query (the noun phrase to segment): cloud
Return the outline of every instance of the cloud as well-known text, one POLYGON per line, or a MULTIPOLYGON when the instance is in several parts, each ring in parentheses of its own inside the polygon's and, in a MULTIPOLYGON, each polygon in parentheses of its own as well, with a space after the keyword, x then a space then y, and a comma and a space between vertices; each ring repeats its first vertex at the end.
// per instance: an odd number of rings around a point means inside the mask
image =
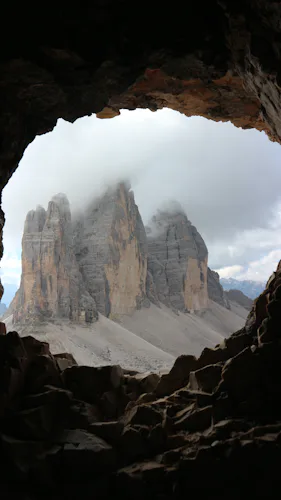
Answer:
POLYGON ((281 153, 280 145, 269 141, 265 134, 252 130, 241 130, 228 123, 217 123, 197 117, 190 118, 173 111, 165 109, 155 113, 145 110, 123 111, 120 116, 110 120, 99 120, 94 116, 83 118, 72 124, 59 120, 53 132, 37 138, 26 150, 18 168, 4 190, 2 200, 6 218, 4 233, 5 253, 20 253, 22 231, 26 213, 40 204, 46 207, 50 198, 57 192, 66 192, 74 211, 101 193, 106 185, 128 177, 145 223, 157 209, 173 200, 177 200, 185 209, 189 218, 205 239, 209 250, 209 261, 212 268, 239 266, 247 270, 250 263, 259 261, 271 252, 281 248, 281 217, 280 213, 281 153))
POLYGON ((217 271, 222 278, 234 278, 240 280, 250 280, 263 282, 267 280, 272 273, 276 270, 278 263, 281 258, 281 248, 269 252, 267 255, 259 259, 251 262, 245 267, 237 265, 230 266, 215 270, 217 271))
POLYGON ((19 256, 15 253, 14 254, 10 253, 4 253, 3 257, 1 261, 1 266, 0 271, 1 281, 5 284, 13 284, 19 286, 20 281, 21 265, 21 260, 19 256))
POLYGON ((237 276, 237 274, 241 273, 242 270, 243 272, 243 267, 238 265, 232 265, 234 266, 230 266, 215 270, 219 275, 222 278, 228 278, 237 276))

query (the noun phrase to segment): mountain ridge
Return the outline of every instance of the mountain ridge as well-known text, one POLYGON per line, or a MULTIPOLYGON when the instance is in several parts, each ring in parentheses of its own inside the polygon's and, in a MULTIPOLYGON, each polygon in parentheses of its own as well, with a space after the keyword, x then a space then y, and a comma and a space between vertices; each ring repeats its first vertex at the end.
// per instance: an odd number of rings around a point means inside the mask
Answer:
POLYGON ((220 282, 223 287, 225 291, 229 291, 230 289, 234 289, 239 290, 245 294, 245 295, 251 299, 255 299, 263 292, 267 282, 262 282, 251 280, 238 280, 234 278, 220 278, 220 282))
POLYGON ((191 312, 208 308, 209 297, 227 307, 227 303, 218 279, 214 280, 213 286, 214 296, 210 291, 208 279, 212 272, 208 267, 208 251, 204 241, 177 202, 171 205, 171 212, 159 209, 145 228, 129 184, 121 181, 117 186, 111 187, 101 196, 93 200, 84 211, 72 218, 69 202, 65 194, 60 193, 52 197, 46 211, 41 205, 27 214, 22 241, 22 273, 20 287, 11 306, 15 324, 37 320, 48 321, 60 317, 79 323, 96 321, 99 313, 116 320, 141 308, 148 308, 152 302, 158 306, 164 304, 174 311, 191 312))

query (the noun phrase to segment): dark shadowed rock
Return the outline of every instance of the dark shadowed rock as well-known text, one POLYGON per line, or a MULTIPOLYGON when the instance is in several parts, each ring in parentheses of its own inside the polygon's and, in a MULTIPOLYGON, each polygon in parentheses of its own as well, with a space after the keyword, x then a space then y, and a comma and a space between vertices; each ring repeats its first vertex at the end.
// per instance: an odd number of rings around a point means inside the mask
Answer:
POLYGON ((191 390, 196 390, 202 391, 208 393, 213 393, 218 385, 221 379, 222 367, 220 364, 215 364, 211 365, 208 365, 200 369, 190 373, 189 383, 191 390))
POLYGON ((227 291, 226 290, 225 294, 229 301, 235 302, 240 305, 246 309, 250 310, 253 304, 253 300, 245 295, 241 290, 231 289, 227 291))
POLYGON ((208 268, 207 278, 208 286, 208 294, 210 299, 224 307, 228 309, 230 309, 229 299, 230 300, 231 300, 224 291, 222 286, 220 283, 220 278, 218 273, 208 268))
POLYGON ((66 368, 70 368, 71 366, 75 366, 78 364, 77 363, 72 354, 66 353, 58 353, 60 354, 55 354, 54 357, 59 368, 61 372, 65 370, 66 368))
POLYGON ((197 361, 194 356, 186 355, 180 355, 176 360, 172 368, 168 374, 162 375, 161 379, 156 387, 155 392, 158 397, 165 396, 188 384, 190 372, 195 369, 197 361))
POLYGON ((148 405, 141 405, 139 406, 135 406, 133 409, 129 410, 125 413, 123 421, 125 426, 130 425, 141 425, 154 426, 163 422, 163 416, 161 412, 152 407, 148 405))
POLYGON ((120 386, 123 375, 122 369, 118 366, 106 366, 95 368, 96 367, 74 366, 65 370, 62 375, 64 383, 69 390, 71 390, 76 398, 91 403, 96 403, 99 398, 107 391, 118 388, 120 386))

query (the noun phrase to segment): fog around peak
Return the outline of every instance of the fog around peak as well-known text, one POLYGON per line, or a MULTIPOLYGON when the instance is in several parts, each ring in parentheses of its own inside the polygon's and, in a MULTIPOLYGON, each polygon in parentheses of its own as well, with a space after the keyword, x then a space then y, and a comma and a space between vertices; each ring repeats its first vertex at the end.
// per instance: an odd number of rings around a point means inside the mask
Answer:
POLYGON ((95 116, 85 117, 72 124, 59 119, 53 132, 37 137, 26 150, 18 168, 3 192, 2 204, 6 217, 4 233, 4 259, 1 263, 3 280, 9 283, 17 277, 21 269, 14 263, 20 260, 22 231, 27 212, 39 204, 46 208, 54 193, 65 193, 69 200, 72 214, 84 208, 107 189, 119 182, 129 181, 145 225, 156 212, 171 207, 173 200, 182 207, 188 218, 204 238, 208 248, 210 266, 216 269, 227 268, 236 276, 239 268, 240 276, 247 275, 255 279, 266 265, 271 269, 281 255, 281 203, 280 194, 281 172, 281 148, 279 144, 270 142, 264 133, 236 128, 230 123, 217 123, 197 117, 189 118, 170 110, 164 109, 155 113, 146 110, 122 111, 121 115, 109 120, 99 120, 95 116), (257 262, 264 261, 263 268, 257 264, 251 267, 251 263, 257 262))

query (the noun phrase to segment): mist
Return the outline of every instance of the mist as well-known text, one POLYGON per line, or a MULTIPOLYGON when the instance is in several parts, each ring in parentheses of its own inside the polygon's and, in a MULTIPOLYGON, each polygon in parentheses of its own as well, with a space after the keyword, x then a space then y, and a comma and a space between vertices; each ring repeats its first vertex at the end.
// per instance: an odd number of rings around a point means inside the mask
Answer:
POLYGON ((175 201, 181 204, 191 222, 203 236, 208 247, 210 265, 216 268, 235 265, 246 266, 274 250, 281 248, 280 238, 276 236, 281 228, 280 206, 281 158, 280 144, 270 142, 264 133, 236 128, 230 123, 217 123, 198 117, 187 118, 179 113, 165 109, 154 113, 147 110, 122 111, 121 115, 109 120, 100 120, 93 116, 80 119, 72 124, 59 119, 53 132, 36 138, 26 150, 18 168, 4 190, 2 202, 6 217, 4 233, 4 248, 7 256, 19 256, 24 222, 27 212, 39 205, 47 208, 48 202, 55 193, 63 192, 68 196, 73 214, 81 210, 108 187, 120 181, 127 180, 131 183, 140 212, 146 225, 157 210, 175 201), (266 240, 271 242, 269 247, 261 246, 266 240))

